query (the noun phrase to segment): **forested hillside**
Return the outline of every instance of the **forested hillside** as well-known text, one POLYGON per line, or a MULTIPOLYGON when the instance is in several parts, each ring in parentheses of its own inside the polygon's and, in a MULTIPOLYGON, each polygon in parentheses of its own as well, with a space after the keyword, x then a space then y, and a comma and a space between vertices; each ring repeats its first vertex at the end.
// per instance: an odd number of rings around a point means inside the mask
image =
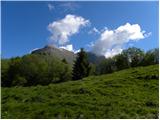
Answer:
POLYGON ((17 57, 8 59, 2 59, 1 63, 2 79, 1 83, 3 88, 4 87, 21 86, 26 86, 47 85, 53 83, 57 83, 64 82, 72 80, 78 80, 88 76, 106 74, 118 71, 123 69, 132 68, 139 66, 145 66, 157 64, 159 63, 159 49, 154 49, 147 52, 145 52, 139 48, 135 48, 135 47, 124 50, 120 54, 116 55, 111 58, 105 58, 102 56, 98 56, 92 53, 88 53, 83 49, 81 49, 81 51, 74 55, 74 54, 66 50, 61 50, 57 48, 49 46, 47 46, 43 48, 32 52, 32 54, 28 54, 21 57, 17 57))

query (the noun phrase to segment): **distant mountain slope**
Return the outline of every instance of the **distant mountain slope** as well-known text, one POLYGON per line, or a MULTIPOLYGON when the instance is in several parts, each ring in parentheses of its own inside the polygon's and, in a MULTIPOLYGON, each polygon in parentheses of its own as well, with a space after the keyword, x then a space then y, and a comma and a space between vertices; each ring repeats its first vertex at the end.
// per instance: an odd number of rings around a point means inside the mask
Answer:
POLYGON ((2 86, 1 95, 1 115, 3 119, 25 118, 29 119, 46 119, 51 118, 49 119, 57 118, 55 119, 70 118, 74 118, 88 119, 86 118, 94 119, 98 118, 105 119, 142 119, 157 119, 159 111, 159 70, 158 65, 151 65, 153 66, 141 67, 133 68, 124 70, 110 74, 98 76, 92 76, 76 81, 71 81, 58 84, 51 84, 47 86, 22 87, 4 88, 2 86))
POLYGON ((75 59, 76 59, 76 55, 72 52, 69 51, 62 48, 57 48, 53 46, 49 45, 45 46, 44 48, 38 49, 34 51, 33 50, 31 54, 38 54, 49 55, 54 56, 60 59, 64 59, 65 58, 68 63, 72 64, 75 59))
POLYGON ((88 56, 89 63, 90 62, 95 64, 99 64, 101 61, 105 60, 105 57, 103 56, 98 56, 95 54, 91 52, 87 52, 88 56))
MULTIPOLYGON (((64 59, 65 58, 68 63, 73 64, 74 60, 75 60, 77 55, 70 51, 66 50, 62 48, 58 48, 50 45, 48 45, 43 48, 32 51, 31 55, 32 54, 36 54, 49 55, 54 56, 60 59, 64 59)), ((91 52, 87 52, 88 56, 89 63, 90 62, 96 64, 100 63, 101 61, 105 59, 105 57, 103 56, 98 56, 91 52)))

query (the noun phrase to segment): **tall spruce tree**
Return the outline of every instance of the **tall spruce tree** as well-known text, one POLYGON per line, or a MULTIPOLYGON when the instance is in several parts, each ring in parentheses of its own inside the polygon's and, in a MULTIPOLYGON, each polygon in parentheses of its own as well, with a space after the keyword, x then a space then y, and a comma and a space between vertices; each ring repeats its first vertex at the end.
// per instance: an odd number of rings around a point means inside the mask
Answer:
POLYGON ((72 73, 73 77, 73 80, 83 79, 81 78, 86 77, 89 75, 90 71, 91 67, 90 69, 90 64, 89 63, 87 54, 83 49, 82 47, 79 53, 78 52, 77 58, 74 64, 73 69, 73 75, 72 73))

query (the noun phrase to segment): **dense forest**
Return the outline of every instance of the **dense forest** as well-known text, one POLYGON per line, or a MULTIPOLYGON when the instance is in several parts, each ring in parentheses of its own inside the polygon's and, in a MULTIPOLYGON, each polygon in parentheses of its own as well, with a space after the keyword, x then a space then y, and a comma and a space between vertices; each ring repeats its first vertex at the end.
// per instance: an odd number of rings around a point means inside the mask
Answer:
POLYGON ((88 76, 98 75, 110 73, 124 69, 140 66, 144 66, 158 64, 159 62, 159 50, 158 48, 150 50, 146 52, 138 48, 133 47, 122 51, 123 52, 111 58, 107 58, 100 61, 101 62, 94 63, 89 60, 87 52, 85 52, 82 48, 81 50, 77 55, 76 59, 73 64, 68 63, 65 59, 59 59, 53 56, 40 54, 31 54, 25 55, 21 57, 17 57, 8 59, 2 59, 1 62, 1 83, 2 87, 21 86, 28 86, 43 85, 47 85, 53 83, 58 83, 67 81, 72 80, 78 80, 88 76))

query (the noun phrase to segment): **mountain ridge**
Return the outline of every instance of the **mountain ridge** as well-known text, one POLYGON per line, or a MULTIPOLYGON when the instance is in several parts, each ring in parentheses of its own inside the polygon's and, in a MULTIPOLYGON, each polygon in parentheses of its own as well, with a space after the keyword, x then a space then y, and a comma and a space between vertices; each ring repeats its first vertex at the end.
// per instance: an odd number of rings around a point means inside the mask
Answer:
POLYGON ((50 45, 47 45, 42 48, 32 51, 31 54, 38 54, 45 55, 54 56, 60 59, 66 59, 67 62, 71 64, 72 64, 76 57, 76 56, 73 52, 66 50, 62 48, 58 48, 54 46, 50 45))
MULTIPOLYGON (((66 59, 66 60, 69 64, 73 64, 76 59, 77 53, 72 52, 67 50, 63 48, 59 48, 53 45, 47 45, 42 48, 38 49, 32 51, 31 54, 38 54, 45 55, 54 56, 62 60, 62 59, 66 59)), ((95 54, 91 52, 87 52, 89 62, 92 63, 97 64, 95 63, 100 63, 101 61, 105 59, 105 57, 103 56, 98 56, 95 54)))

